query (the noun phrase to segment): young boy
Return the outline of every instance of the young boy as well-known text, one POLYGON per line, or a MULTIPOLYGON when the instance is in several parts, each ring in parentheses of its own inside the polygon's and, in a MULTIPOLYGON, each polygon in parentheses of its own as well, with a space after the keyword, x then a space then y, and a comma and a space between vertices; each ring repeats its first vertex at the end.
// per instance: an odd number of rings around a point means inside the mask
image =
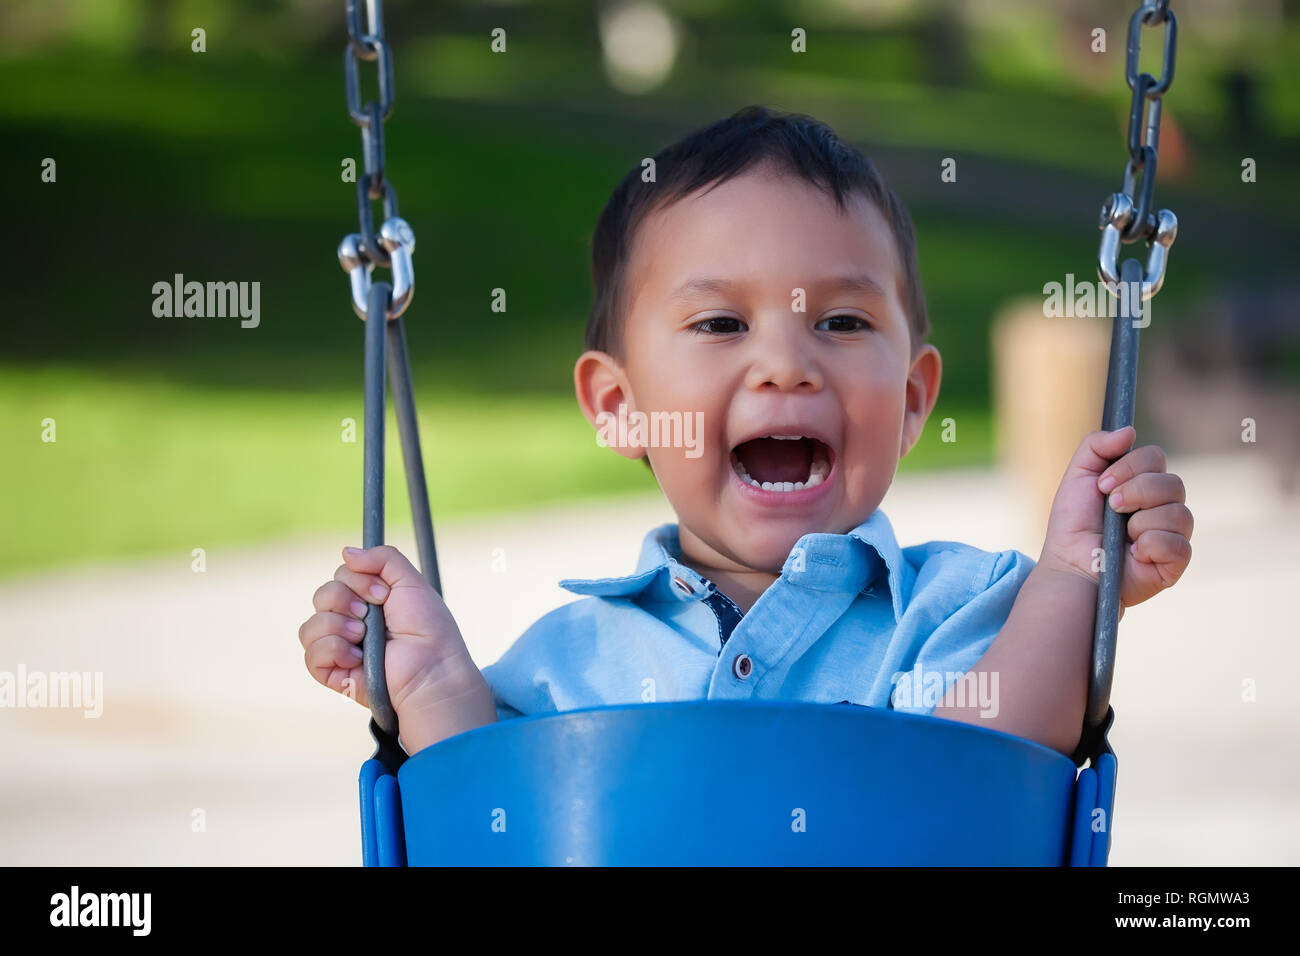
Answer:
POLYGON ((1121 600, 1131 606, 1174 584, 1189 563, 1192 516, 1158 446, 1132 448, 1134 429, 1088 434, 1066 468, 1037 563, 1015 550, 992 553, 949 541, 901 548, 880 506, 901 458, 915 445, 938 396, 940 353, 925 341, 928 325, 910 217, 867 159, 813 119, 752 106, 687 137, 631 171, 612 194, 592 241, 595 302, 574 376, 578 404, 593 426, 605 427, 613 416, 669 414, 700 425, 693 447, 647 441, 614 447, 620 456, 646 459, 680 521, 650 531, 632 575, 560 583, 583 597, 540 618, 496 663, 479 672, 447 607, 408 560, 394 548, 344 549, 344 565, 314 595, 315 613, 299 631, 314 678, 339 692, 351 685, 366 706, 359 648, 366 600, 386 607, 386 678, 408 754, 455 734, 508 717, 654 700, 779 698, 888 707, 991 727, 1070 754, 1079 740, 1087 691, 1104 499, 1130 516, 1121 600), (995 698, 967 699, 956 677, 965 671, 995 698))

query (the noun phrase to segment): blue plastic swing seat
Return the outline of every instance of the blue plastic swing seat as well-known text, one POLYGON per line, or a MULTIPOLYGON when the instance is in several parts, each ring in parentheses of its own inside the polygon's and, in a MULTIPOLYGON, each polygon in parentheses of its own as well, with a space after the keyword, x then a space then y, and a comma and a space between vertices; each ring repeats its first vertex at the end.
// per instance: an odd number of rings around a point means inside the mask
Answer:
POLYGON ((705 701, 606 707, 515 719, 475 729, 426 748, 402 764, 396 780, 373 758, 361 771, 363 862, 367 865, 471 866, 480 865, 918 865, 1105 866, 1117 767, 1109 752, 1080 773, 1068 757, 1033 742, 986 728, 877 708, 792 702, 705 701))

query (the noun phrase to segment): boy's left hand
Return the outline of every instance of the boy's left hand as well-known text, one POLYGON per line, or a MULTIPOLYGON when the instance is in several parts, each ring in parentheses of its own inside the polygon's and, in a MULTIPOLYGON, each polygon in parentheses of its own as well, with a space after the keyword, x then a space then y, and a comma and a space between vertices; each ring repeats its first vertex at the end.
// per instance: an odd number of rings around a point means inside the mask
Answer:
POLYGON ((1185 489, 1180 477, 1165 472, 1166 460, 1162 449, 1152 444, 1128 451, 1136 437, 1135 428, 1128 426, 1113 432, 1099 431, 1086 436, 1071 460, 1054 501, 1039 565, 1077 572, 1098 581, 1094 551, 1102 547, 1103 500, 1109 495, 1113 511, 1130 514, 1126 529, 1130 547, 1124 557, 1120 599, 1123 606, 1132 606, 1148 599, 1177 581, 1190 562, 1193 515, 1185 504, 1185 489))

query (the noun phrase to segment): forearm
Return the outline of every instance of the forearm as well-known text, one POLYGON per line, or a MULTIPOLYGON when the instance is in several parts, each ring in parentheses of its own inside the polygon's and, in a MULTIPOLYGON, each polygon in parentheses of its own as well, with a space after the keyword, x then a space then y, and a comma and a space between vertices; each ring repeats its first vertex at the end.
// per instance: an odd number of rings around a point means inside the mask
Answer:
POLYGON ((1029 574, 1000 633, 972 670, 978 680, 986 680, 989 687, 996 688, 993 707, 985 707, 981 702, 965 700, 958 706, 958 685, 950 689, 933 715, 985 727, 1030 739, 1068 755, 1077 745, 1084 717, 1098 585, 1075 571, 1050 568, 1040 564, 1029 574))

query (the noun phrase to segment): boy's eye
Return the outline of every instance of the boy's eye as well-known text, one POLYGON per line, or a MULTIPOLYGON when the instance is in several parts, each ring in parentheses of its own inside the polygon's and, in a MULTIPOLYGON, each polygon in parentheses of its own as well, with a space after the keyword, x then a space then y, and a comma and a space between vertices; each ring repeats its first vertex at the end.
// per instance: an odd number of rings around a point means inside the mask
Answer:
POLYGON ((723 335, 738 332, 743 330, 744 323, 737 318, 725 316, 719 316, 705 319, 695 323, 691 327, 692 331, 699 334, 723 335))
POLYGON ((825 323, 836 323, 830 327, 824 329, 825 331, 840 332, 850 332, 871 328, 870 324, 860 316, 849 314, 840 314, 828 317, 817 323, 817 328, 822 330, 825 323))

